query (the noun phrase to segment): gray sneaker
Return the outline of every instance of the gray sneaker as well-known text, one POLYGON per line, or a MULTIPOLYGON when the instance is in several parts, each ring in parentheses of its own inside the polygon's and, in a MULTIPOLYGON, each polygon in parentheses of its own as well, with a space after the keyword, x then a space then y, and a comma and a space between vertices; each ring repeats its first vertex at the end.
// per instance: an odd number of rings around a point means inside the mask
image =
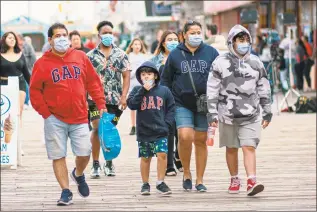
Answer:
POLYGON ((93 163, 93 167, 91 169, 90 175, 91 179, 95 179, 100 178, 101 168, 99 164, 100 163, 93 163))
POLYGON ((104 165, 104 172, 106 176, 115 176, 115 168, 112 162, 113 161, 106 161, 106 163, 104 165))

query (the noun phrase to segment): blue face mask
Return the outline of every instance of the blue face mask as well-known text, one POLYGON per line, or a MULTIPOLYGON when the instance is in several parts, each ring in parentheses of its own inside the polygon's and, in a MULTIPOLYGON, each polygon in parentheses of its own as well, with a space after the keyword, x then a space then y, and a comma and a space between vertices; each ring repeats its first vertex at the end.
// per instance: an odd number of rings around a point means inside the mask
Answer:
POLYGON ((198 47, 201 43, 203 38, 202 39, 202 35, 189 35, 188 37, 188 41, 187 41, 190 46, 194 47, 198 47))
POLYGON ((241 55, 245 55, 250 49, 250 44, 248 43, 241 43, 237 45, 237 49, 236 49, 239 54, 241 55))
POLYGON ((166 41, 166 46, 168 51, 170 52, 176 48, 179 43, 178 41, 168 41, 167 43, 166 41))
POLYGON ((101 41, 103 45, 108 47, 109 46, 113 43, 113 35, 111 34, 104 34, 99 36, 101 36, 101 41))

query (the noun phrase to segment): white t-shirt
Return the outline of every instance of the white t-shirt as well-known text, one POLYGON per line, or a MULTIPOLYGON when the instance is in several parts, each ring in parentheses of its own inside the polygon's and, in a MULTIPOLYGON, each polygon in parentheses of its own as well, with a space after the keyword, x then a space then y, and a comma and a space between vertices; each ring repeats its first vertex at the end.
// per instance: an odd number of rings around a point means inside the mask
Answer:
POLYGON ((289 58, 289 49, 291 43, 291 58, 295 58, 296 56, 296 41, 295 39, 291 40, 290 38, 284 38, 281 42, 279 46, 279 48, 284 50, 284 59, 289 58))
POLYGON ((132 52, 128 54, 128 56, 131 68, 130 79, 130 85, 129 92, 131 92, 134 87, 140 85, 136 77, 136 71, 143 63, 149 59, 149 57, 145 54, 142 53, 136 54, 132 52))

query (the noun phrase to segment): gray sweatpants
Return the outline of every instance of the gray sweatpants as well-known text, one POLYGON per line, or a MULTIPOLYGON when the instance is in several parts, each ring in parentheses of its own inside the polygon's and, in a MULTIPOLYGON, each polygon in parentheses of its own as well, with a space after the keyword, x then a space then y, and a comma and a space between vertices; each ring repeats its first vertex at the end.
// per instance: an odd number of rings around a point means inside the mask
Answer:
POLYGON ((257 122, 245 125, 231 125, 220 122, 219 125, 219 147, 221 147, 225 146, 231 148, 239 148, 243 146, 251 146, 255 148, 257 148, 258 145, 260 141, 261 131, 261 122, 257 122))

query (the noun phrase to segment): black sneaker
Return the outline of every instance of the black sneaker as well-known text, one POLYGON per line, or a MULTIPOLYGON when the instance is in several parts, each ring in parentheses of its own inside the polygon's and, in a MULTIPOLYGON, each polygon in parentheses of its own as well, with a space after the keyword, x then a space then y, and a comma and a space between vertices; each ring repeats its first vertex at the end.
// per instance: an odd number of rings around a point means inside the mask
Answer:
POLYGON ((63 189, 60 199, 57 202, 57 206, 65 206, 69 205, 73 203, 72 200, 73 196, 72 192, 68 189, 63 189))
POLYGON ((192 180, 190 179, 185 179, 187 180, 183 180, 183 186, 184 190, 188 191, 192 190, 192 180))
POLYGON ((85 176, 84 174, 81 176, 76 177, 75 172, 76 168, 74 168, 74 169, 70 175, 74 182, 77 184, 78 188, 78 192, 80 196, 84 198, 89 196, 90 193, 88 185, 85 180, 85 176))
POLYGON ((131 129, 129 136, 130 135, 135 135, 136 133, 136 127, 134 125, 131 129))
POLYGON ((144 183, 142 186, 141 190, 140 194, 141 192, 141 195, 150 195, 150 187, 149 183, 144 183))
POLYGON ((162 182, 162 183, 156 186, 156 187, 160 194, 161 193, 163 195, 168 195, 172 194, 172 192, 170 188, 164 183, 166 182, 162 182))

